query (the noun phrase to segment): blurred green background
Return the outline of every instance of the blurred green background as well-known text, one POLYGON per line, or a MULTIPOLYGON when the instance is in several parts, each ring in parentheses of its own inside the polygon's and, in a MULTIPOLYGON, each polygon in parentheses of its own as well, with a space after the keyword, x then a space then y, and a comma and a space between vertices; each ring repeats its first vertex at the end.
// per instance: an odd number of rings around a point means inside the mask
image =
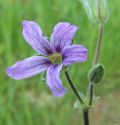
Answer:
MULTIPOLYGON (((89 49, 89 54, 88 61, 84 63, 77 64, 72 66, 71 71, 71 75, 79 91, 85 92, 87 85, 87 73, 91 65, 98 33, 98 26, 89 22, 85 12, 82 6, 78 0, 0 0, 0 125, 78 125, 82 124, 82 117, 81 113, 78 109, 74 109, 73 106, 76 99, 68 84, 67 80, 65 78, 63 72, 61 75, 63 82, 63 84, 67 87, 68 91, 64 97, 60 98, 53 97, 49 89, 45 83, 41 80, 41 76, 40 74, 31 78, 19 81, 13 80, 7 76, 5 72, 5 68, 13 64, 18 60, 21 60, 36 53, 25 41, 22 35, 22 27, 21 22, 24 20, 33 20, 37 22, 41 27, 46 35, 50 36, 54 25, 58 22, 63 21, 67 21, 80 27, 80 28, 75 37, 74 42, 82 44, 89 49)), ((118 0, 113 1, 109 0, 108 2, 110 13, 110 17, 108 22, 106 23, 103 38, 103 42, 101 51, 100 62, 104 64, 106 71, 105 76, 101 84, 97 85, 96 88, 95 93, 101 97, 94 108, 89 112, 91 113, 90 117, 92 125, 120 125, 120 120, 119 122, 120 114, 120 55, 120 13, 120 1, 118 0)))

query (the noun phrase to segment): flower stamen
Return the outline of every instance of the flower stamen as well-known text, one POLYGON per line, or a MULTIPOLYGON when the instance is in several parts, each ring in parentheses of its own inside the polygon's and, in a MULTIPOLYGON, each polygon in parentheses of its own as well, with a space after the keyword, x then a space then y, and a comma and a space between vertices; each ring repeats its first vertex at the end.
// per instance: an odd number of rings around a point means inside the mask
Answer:
POLYGON ((59 53, 54 53, 50 55, 49 54, 48 59, 54 64, 60 64, 62 61, 62 55, 59 53))

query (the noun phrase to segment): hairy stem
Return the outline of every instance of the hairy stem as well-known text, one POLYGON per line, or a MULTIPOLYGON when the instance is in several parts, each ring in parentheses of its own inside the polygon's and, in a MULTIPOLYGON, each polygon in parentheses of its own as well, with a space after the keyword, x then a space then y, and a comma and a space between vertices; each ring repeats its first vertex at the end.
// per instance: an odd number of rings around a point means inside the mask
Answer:
POLYGON ((69 74, 66 70, 65 73, 65 75, 73 91, 80 102, 81 104, 85 104, 84 103, 81 97, 77 91, 71 79, 70 78, 69 74))

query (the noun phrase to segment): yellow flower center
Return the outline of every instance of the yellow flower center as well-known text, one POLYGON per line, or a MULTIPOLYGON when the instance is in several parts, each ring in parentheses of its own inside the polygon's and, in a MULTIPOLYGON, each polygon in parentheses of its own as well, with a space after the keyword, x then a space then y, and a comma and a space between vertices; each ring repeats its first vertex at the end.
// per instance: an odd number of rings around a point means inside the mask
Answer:
POLYGON ((62 57, 60 53, 54 53, 50 55, 49 54, 48 59, 54 64, 60 64, 62 61, 62 57))

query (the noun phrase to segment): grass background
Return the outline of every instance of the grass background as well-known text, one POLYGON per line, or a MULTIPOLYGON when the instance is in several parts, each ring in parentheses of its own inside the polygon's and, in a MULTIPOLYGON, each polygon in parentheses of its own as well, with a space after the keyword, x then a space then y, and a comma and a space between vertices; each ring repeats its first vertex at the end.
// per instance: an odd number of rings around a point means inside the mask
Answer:
MULTIPOLYGON (((67 87, 68 91, 64 97, 60 98, 53 97, 46 84, 41 79, 41 75, 38 75, 31 78, 19 81, 12 80, 7 76, 5 72, 5 68, 13 64, 18 60, 21 60, 36 53, 31 48, 25 41, 22 35, 22 27, 21 22, 24 20, 33 20, 37 22, 41 27, 46 35, 50 36, 54 25, 58 22, 63 21, 67 21, 80 27, 80 28, 75 37, 74 42, 82 44, 89 49, 89 54, 88 61, 84 63, 77 64, 72 66, 71 71, 71 75, 79 91, 85 92, 87 85, 87 73, 91 65, 97 38, 98 28, 97 24, 91 24, 88 20, 84 10, 82 6, 78 0, 0 0, 0 125, 66 125, 82 125, 82 118, 81 113, 78 108, 74 110, 73 105, 76 99, 69 86, 62 72, 62 76, 63 84, 67 87)), ((119 122, 120 114, 120 91, 120 56, 119 58, 120 50, 120 37, 119 33, 120 29, 120 1, 118 0, 114 1, 110 0, 108 2, 110 13, 110 17, 108 21, 105 26, 105 30, 103 38, 103 42, 101 51, 100 62, 104 64, 106 71, 105 76, 102 82, 96 88, 96 95, 99 95, 101 98, 97 103, 95 107, 91 111, 90 119, 92 125, 120 125, 120 120, 119 122)))

